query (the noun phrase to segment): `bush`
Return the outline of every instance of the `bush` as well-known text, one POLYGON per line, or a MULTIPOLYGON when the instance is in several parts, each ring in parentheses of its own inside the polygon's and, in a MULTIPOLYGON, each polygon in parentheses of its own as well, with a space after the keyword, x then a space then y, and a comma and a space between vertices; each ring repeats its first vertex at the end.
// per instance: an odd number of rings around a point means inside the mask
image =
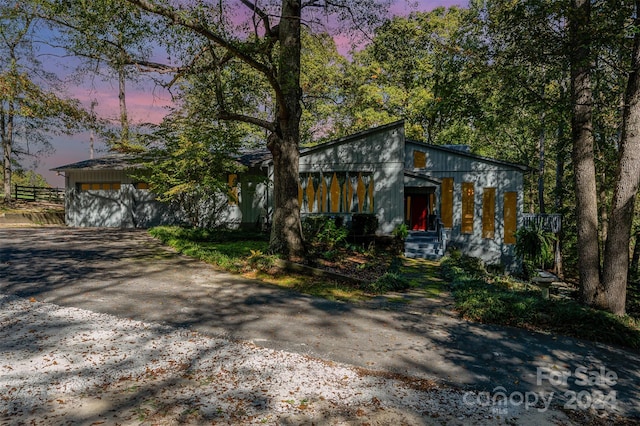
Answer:
POLYGON ((516 243, 515 247, 516 255, 520 257, 523 262, 523 275, 526 280, 530 279, 534 274, 536 268, 544 269, 544 265, 553 261, 555 235, 546 231, 539 226, 533 226, 519 229, 516 233, 516 243))
POLYGON ((367 285, 367 290, 376 293, 385 293, 389 291, 400 291, 408 289, 411 285, 408 279, 401 274, 394 272, 387 272, 375 281, 367 285))
POLYGON ((375 234, 378 228, 379 223, 376 215, 372 214, 359 213, 352 215, 352 219, 351 234, 356 236, 369 235, 375 234))
POLYGON ((342 226, 342 218, 332 218, 328 216, 309 216, 303 220, 303 231, 306 241, 312 244, 317 244, 329 250, 338 247, 345 246, 348 234, 348 230, 342 226))
POLYGON ((401 240, 405 240, 407 237, 409 233, 408 228, 406 224, 403 223, 396 226, 393 231, 392 234, 395 238, 401 240))

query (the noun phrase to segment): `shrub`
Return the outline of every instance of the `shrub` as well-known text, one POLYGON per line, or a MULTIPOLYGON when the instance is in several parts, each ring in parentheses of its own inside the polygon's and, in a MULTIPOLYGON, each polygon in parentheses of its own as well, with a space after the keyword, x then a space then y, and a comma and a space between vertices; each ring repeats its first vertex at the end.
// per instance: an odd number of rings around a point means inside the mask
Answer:
POLYGON ((352 219, 351 234, 356 236, 369 235, 375 234, 379 224, 377 216, 373 214, 359 213, 352 215, 352 219))
POLYGON ((401 274, 394 272, 387 272, 375 281, 367 285, 367 290, 371 291, 375 293, 385 293, 389 291, 400 291, 408 289, 411 285, 408 279, 401 274))
POLYGON ((407 237, 409 233, 408 228, 406 224, 403 223, 396 226, 393 231, 392 234, 396 239, 405 240, 407 237))
POLYGON ((539 226, 533 226, 519 229, 516 233, 516 243, 515 247, 516 255, 520 257, 523 262, 523 274, 525 279, 530 279, 533 275, 536 268, 544 269, 544 265, 553 261, 555 235, 546 231, 539 226))
POLYGON ((309 216, 303 222, 303 232, 306 240, 312 244, 318 244, 330 250, 336 247, 340 247, 345 245, 348 234, 348 230, 341 225, 341 218, 332 218, 328 216, 309 216))

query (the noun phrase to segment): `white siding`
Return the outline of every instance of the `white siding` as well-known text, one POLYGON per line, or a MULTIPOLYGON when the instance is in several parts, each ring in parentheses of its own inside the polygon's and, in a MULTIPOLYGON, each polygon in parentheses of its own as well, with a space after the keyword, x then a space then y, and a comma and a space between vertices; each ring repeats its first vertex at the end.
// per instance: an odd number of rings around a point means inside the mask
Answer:
MULTIPOLYGON (((408 169, 424 173, 432 177, 441 179, 447 177, 454 178, 454 185, 453 226, 450 230, 450 244, 460 249, 467 254, 480 258, 488 264, 502 263, 509 269, 515 268, 514 246, 503 243, 504 229, 503 222, 504 192, 516 192, 518 196, 518 227, 522 220, 523 198, 523 171, 516 167, 502 162, 470 156, 458 153, 452 150, 444 150, 432 147, 426 144, 407 142, 405 149, 405 165, 408 169), (482 213, 483 191, 485 187, 496 187, 495 226, 495 235, 493 239, 482 238, 482 213), (474 182, 474 203, 475 204, 473 234, 461 234, 462 188, 462 182, 474 182), (422 169, 414 169, 413 154, 414 150, 419 150, 426 153, 426 167, 422 169)), ((437 196, 440 201, 440 193, 438 189, 437 196)))
POLYGON ((374 209, 379 221, 379 232, 383 234, 390 234, 397 225, 403 223, 403 207, 404 187, 403 180, 404 158, 404 129, 401 122, 359 134, 317 147, 301 154, 300 163, 300 173, 320 172, 324 173, 341 172, 364 172, 372 174, 374 182, 374 209))

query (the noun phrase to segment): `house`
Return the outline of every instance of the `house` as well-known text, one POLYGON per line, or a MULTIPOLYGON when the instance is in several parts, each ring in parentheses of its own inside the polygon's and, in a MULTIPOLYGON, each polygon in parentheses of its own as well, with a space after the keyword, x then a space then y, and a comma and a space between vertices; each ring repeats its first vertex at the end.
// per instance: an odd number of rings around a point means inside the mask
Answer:
MULTIPOLYGON (((341 217, 348 225, 355 213, 376 214, 379 223, 378 234, 389 235, 403 223, 411 230, 405 253, 409 257, 440 256, 447 244, 490 263, 501 263, 511 269, 515 264, 514 247, 516 230, 522 221, 523 197, 523 176, 529 167, 471 154, 466 146, 438 146, 405 139, 403 122, 399 121, 364 131, 300 151, 299 167, 300 179, 298 198, 302 217, 319 214, 341 217)), ((118 160, 91 160, 55 168, 66 175, 67 205, 67 225, 74 226, 149 226, 156 224, 180 222, 180 216, 166 206, 155 201, 144 185, 131 178, 132 171, 127 165, 128 158, 122 157, 118 160)), ((273 162, 267 150, 249 153, 238 158, 247 168, 241 176, 229 175, 228 203, 220 222, 232 227, 261 225, 271 218, 273 162)))

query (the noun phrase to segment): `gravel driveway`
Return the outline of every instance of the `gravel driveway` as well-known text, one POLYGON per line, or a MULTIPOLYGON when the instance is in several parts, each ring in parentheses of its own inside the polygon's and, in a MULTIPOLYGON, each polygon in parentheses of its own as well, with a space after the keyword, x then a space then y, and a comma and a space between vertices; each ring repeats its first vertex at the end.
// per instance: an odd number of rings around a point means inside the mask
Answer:
MULTIPOLYGON (((582 365, 588 373, 604 367, 617 373, 615 409, 607 406, 603 413, 633 414, 638 408, 638 355, 580 341, 464 322, 432 303, 412 305, 396 312, 325 301, 283 291, 217 271, 205 264, 174 254, 141 231, 53 228, 0 229, 0 391, 0 422, 33 421, 43 423, 199 423, 204 422, 247 423, 406 424, 493 424, 517 418, 518 424, 547 424, 554 415, 567 419, 555 409, 544 410, 544 393, 554 392, 552 404, 566 405, 571 384, 550 382, 548 373, 538 385, 540 368, 573 373, 582 365), (491 402, 501 391, 513 398, 503 405, 491 402), (537 397, 537 405, 517 401, 518 396, 537 397), (446 384, 465 387, 456 390, 446 384)), ((583 389, 595 395, 594 386, 583 389)), ((589 408, 583 399, 580 409, 589 408)))

